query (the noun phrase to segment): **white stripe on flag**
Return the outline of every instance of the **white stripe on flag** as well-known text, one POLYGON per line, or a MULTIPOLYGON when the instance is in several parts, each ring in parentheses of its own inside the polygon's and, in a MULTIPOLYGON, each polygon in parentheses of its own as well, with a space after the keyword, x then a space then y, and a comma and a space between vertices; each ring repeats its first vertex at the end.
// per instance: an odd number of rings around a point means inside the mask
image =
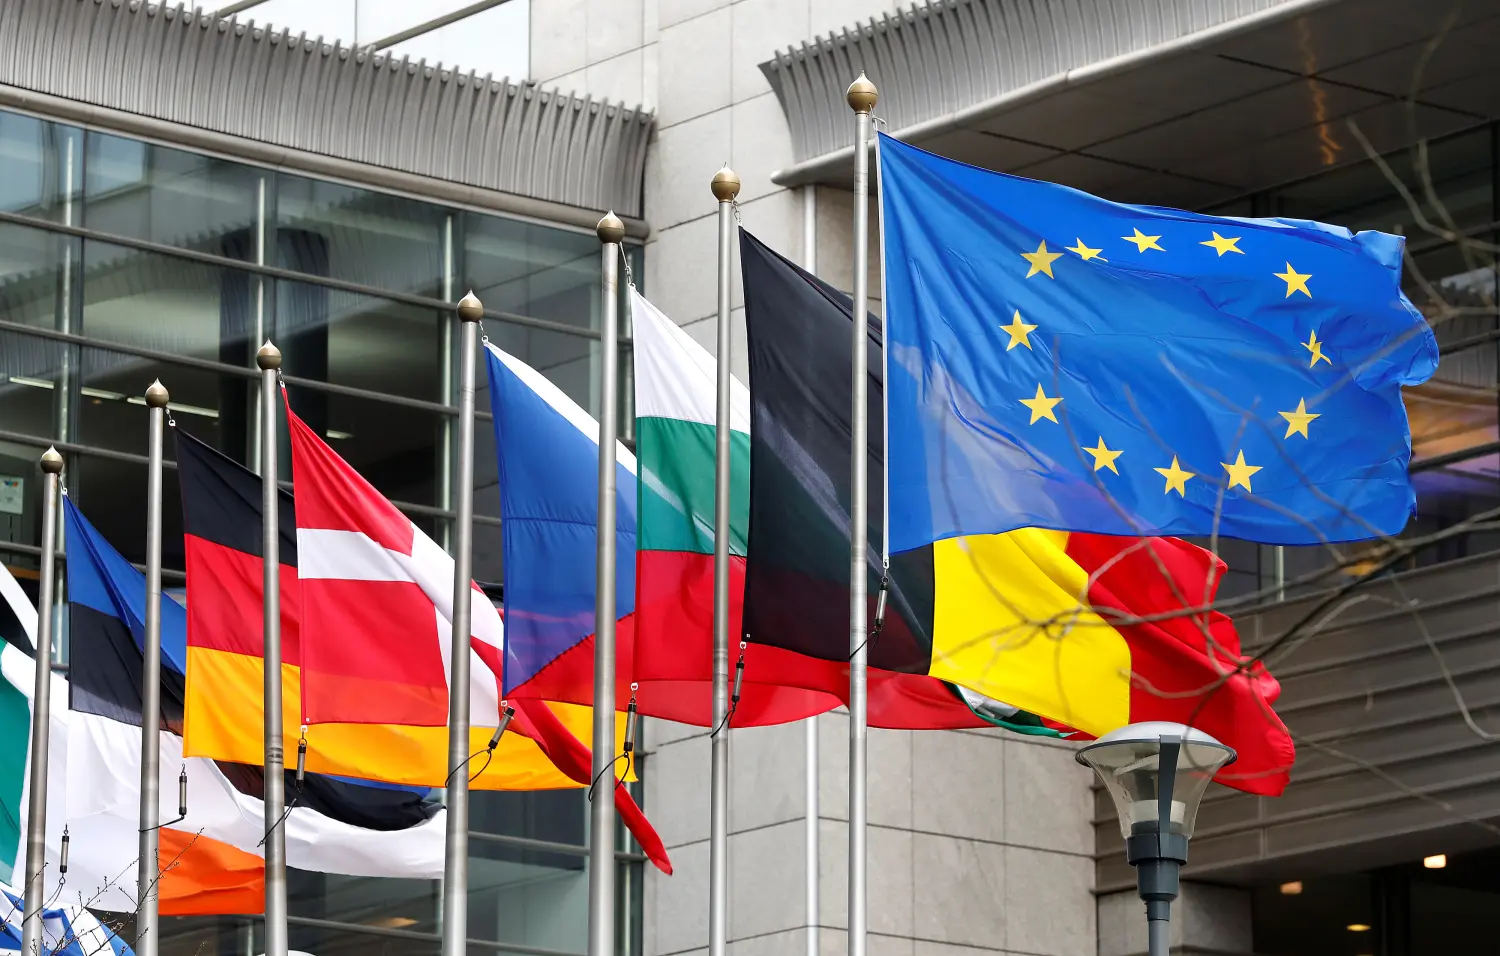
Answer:
MULTIPOLYGON (((635 369, 636 415, 638 419, 651 417, 681 420, 715 426, 717 402, 717 363, 714 356, 680 327, 632 288, 630 293, 635 369)), ((746 433, 750 432, 750 409, 748 389, 737 379, 731 378, 731 430, 746 433)))
MULTIPOLYGON (((524 362, 508 354, 491 343, 485 343, 485 347, 529 388, 540 397, 566 421, 575 427, 597 446, 599 429, 597 420, 563 392, 553 383, 524 362)), ((637 472, 636 456, 622 443, 617 442, 616 455, 618 464, 624 467, 633 475, 637 472)))

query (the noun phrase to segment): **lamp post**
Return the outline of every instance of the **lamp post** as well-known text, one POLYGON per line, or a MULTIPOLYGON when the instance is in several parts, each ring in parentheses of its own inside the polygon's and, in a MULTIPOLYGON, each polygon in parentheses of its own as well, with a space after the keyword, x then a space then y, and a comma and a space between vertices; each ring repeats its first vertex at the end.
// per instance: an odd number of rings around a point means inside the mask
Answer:
POLYGON ((1093 769, 1114 801, 1126 847, 1127 860, 1136 870, 1139 896, 1146 903, 1149 956, 1169 956, 1170 902, 1178 896, 1180 867, 1184 864, 1201 800, 1214 774, 1237 757, 1234 751, 1208 734, 1182 724, 1166 722, 1142 722, 1111 731, 1077 752, 1077 760, 1093 769))

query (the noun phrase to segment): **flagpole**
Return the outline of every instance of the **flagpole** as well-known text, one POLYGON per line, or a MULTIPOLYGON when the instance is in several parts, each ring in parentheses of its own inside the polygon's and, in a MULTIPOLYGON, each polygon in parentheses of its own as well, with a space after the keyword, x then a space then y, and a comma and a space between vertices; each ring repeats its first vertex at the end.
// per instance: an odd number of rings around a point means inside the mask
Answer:
POLYGON ((611 212, 600 220, 595 231, 602 245, 601 276, 602 298, 598 483, 593 734, 593 778, 596 791, 591 803, 589 874, 589 956, 615 956, 615 809, 613 800, 615 741, 616 505, 616 457, 618 385, 618 264, 624 232, 623 223, 611 212))
POLYGON ((714 175, 711 187, 718 204, 718 306, 716 340, 717 382, 716 421, 713 655, 711 773, 710 901, 709 956, 725 956, 727 949, 729 773, 729 588, 731 472, 731 252, 734 202, 742 184, 733 170, 726 166, 714 175))
POLYGON ((31 742, 31 758, 28 807, 22 945, 22 956, 39 956, 42 939, 42 912, 45 900, 44 880, 50 713, 51 667, 59 493, 64 460, 54 448, 49 447, 39 461, 44 474, 41 554, 31 742))
POLYGON ((478 325, 483 316, 483 306, 472 290, 461 299, 456 310, 460 323, 460 371, 457 464, 453 492, 456 498, 456 526, 453 538, 454 575, 449 688, 449 775, 446 792, 446 826, 442 918, 442 956, 467 956, 469 781, 467 763, 470 753, 470 646, 472 630, 472 539, 474 428, 478 325))
MULTIPOLYGON (((813 716, 804 720, 805 768, 805 824, 804 828, 805 904, 808 924, 804 956, 820 956, 821 945, 819 925, 820 916, 820 795, 819 748, 819 717, 813 716)), ((802 186, 804 205, 803 237, 804 267, 809 274, 817 276, 816 237, 816 185, 802 186)))
POLYGON ((158 379, 146 390, 145 400, 149 410, 145 626, 142 674, 141 758, 136 931, 136 956, 158 956, 159 803, 160 732, 161 584, 163 445, 168 391, 158 379))
POLYGON ((877 90, 862 72, 847 90, 846 100, 856 115, 853 236, 852 409, 851 459, 852 463, 850 599, 850 648, 849 855, 848 956, 865 956, 867 925, 867 629, 868 399, 868 176, 871 112, 877 100, 877 90))
POLYGON ((263 792, 265 839, 265 956, 287 956, 288 945, 284 813, 284 781, 282 675, 279 580, 280 560, 277 401, 279 371, 283 356, 269 340, 257 351, 256 360, 261 373, 261 465, 263 528, 263 712, 264 746, 263 792))

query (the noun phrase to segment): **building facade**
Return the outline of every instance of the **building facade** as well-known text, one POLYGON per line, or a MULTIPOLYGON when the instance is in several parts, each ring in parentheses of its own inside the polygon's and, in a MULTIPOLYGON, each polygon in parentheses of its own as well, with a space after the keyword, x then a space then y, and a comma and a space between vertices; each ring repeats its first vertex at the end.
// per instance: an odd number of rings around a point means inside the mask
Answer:
MULTIPOLYGON (((726 162, 740 175, 743 226, 842 289, 852 286, 852 121, 842 91, 862 68, 882 91, 876 115, 904 140, 975 165, 1066 183, 1115 199, 1243 216, 1291 216, 1408 235, 1407 292, 1431 319, 1445 352, 1437 377, 1407 394, 1419 508, 1408 538, 1447 532, 1289 645, 1276 643, 1330 592, 1389 556, 1391 543, 1326 550, 1218 544, 1232 570, 1222 586, 1248 646, 1269 647, 1300 756, 1287 796, 1273 800, 1216 790, 1205 803, 1174 931, 1181 952, 1234 956, 1423 956, 1484 946, 1500 779, 1494 742, 1497 540, 1492 523, 1465 524, 1500 504, 1496 301, 1500 213, 1500 76, 1491 59, 1500 19, 1494 4, 1386 0, 542 0, 221 4, 196 12, 109 0, 0 0, 0 373, 0 472, 24 477, 47 442, 67 451, 69 488, 107 537, 139 561, 145 412, 130 400, 159 374, 183 405, 178 424, 253 465, 253 342, 276 333, 288 358, 292 397, 343 455, 442 541, 451 522, 452 327, 441 306, 472 285, 492 313, 485 330, 592 409, 598 315, 596 218, 608 207, 626 217, 642 291, 702 343, 715 349, 714 171, 726 162)), ((1111 811, 1067 746, 985 732, 872 732, 870 740, 870 949, 873 956, 1126 956, 1145 951, 1144 926, 1111 811)), ((803 724, 733 733, 729 936, 737 956, 845 951, 847 718, 833 713, 803 724)), ((475 949, 548 955, 584 951, 584 803, 577 793, 475 799, 475 949)), ((672 878, 648 872, 622 842, 622 951, 635 956, 691 955, 707 949, 708 738, 701 730, 651 722, 641 768, 646 806, 677 864, 672 878)), ((436 885, 297 876, 293 946, 318 955, 374 945, 400 953, 436 952, 436 885)), ((180 924, 180 950, 254 954, 254 921, 180 924)), ((476 476, 476 577, 499 580, 494 471, 476 476)), ((0 554, 23 572, 35 564, 35 493, 16 514, 0 514, 0 554)), ((735 281, 733 365, 744 376, 743 293, 735 281)), ((475 463, 494 469, 484 427, 475 463)), ((878 243, 871 242, 871 290, 879 290, 878 243)))

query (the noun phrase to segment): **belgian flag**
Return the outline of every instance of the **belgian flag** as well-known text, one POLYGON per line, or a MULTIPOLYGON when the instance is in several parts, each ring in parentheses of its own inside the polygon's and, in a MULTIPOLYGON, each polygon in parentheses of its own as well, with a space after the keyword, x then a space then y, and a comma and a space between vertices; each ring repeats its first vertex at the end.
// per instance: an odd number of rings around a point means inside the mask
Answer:
MULTIPOLYGON (((1165 720, 1193 724, 1238 750, 1239 760, 1219 779, 1246 791, 1274 795, 1284 788, 1295 748, 1272 707, 1280 687, 1260 665, 1242 667, 1238 636, 1225 614, 1207 610, 1225 568, 1215 555, 1175 538, 1142 539, 1026 529, 1004 534, 949 539, 891 556, 885 626, 869 638, 870 670, 937 678, 1019 728, 1063 726, 1094 737, 1134 721, 1165 720)), ((750 505, 744 622, 754 640, 830 661, 848 660, 852 403, 850 382, 852 302, 847 296, 797 267, 742 230, 741 250, 750 372, 751 426, 750 505)), ((869 611, 871 623, 882 581, 883 363, 880 321, 866 316, 869 378, 869 611)))

